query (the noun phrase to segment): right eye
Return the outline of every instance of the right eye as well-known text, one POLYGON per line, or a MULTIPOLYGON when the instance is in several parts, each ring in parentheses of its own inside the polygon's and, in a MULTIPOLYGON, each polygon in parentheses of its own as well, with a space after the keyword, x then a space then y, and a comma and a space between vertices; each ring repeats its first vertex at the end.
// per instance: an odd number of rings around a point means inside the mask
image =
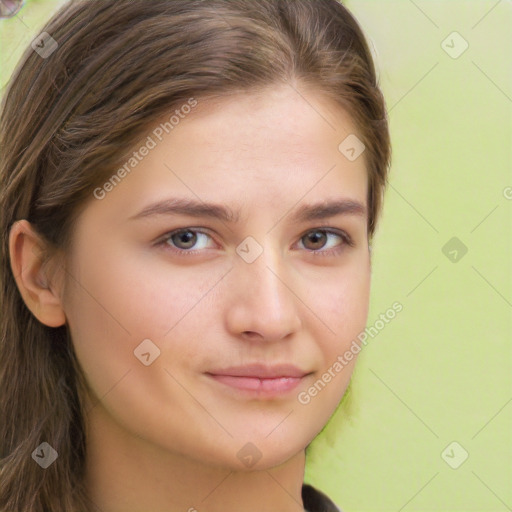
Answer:
POLYGON ((158 245, 170 250, 173 252, 183 254, 183 255, 194 254, 209 247, 206 247, 207 239, 212 237, 204 231, 193 228, 181 228, 168 233, 161 239, 158 245), (198 244, 199 244, 199 249, 189 250, 198 244))

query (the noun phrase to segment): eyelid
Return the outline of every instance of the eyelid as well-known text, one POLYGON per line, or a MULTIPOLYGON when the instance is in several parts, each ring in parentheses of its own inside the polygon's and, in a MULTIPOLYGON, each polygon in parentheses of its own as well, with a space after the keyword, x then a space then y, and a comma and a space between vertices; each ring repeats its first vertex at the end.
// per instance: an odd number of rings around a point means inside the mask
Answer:
POLYGON ((342 237, 346 237, 346 239, 352 241, 351 236, 344 230, 340 228, 332 226, 326 225, 316 226, 306 229, 299 237, 299 239, 311 232, 318 231, 324 231, 329 233, 336 234, 342 237))

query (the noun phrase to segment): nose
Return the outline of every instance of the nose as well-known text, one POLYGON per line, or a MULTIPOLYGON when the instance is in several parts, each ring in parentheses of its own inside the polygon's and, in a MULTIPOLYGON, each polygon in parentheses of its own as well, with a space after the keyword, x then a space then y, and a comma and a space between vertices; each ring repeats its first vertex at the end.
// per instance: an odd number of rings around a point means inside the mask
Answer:
POLYGON ((301 303, 300 294, 293 277, 294 273, 285 268, 285 264, 275 256, 275 252, 265 246, 263 253, 254 262, 248 263, 240 258, 235 262, 235 267, 231 273, 230 282, 226 284, 230 288, 226 319, 228 331, 234 335, 246 339, 251 339, 265 341, 275 341, 283 339, 300 330, 302 326, 299 308, 301 303))

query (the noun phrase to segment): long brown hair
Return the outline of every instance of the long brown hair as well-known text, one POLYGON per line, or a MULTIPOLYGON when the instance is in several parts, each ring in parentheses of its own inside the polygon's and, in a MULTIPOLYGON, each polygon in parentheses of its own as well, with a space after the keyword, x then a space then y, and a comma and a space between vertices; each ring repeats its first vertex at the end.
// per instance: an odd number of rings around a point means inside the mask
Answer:
POLYGON ((198 101, 259 89, 281 83, 294 87, 307 86, 326 95, 350 114, 366 147, 365 153, 368 175, 368 235, 371 240, 381 208, 391 153, 386 111, 368 44, 354 17, 336 0, 73 0, 61 8, 42 30, 55 40, 49 55, 27 48, 10 81, 1 106, 0 133, 1 273, 0 306, 2 313, 0 348, 0 511, 5 512, 73 512, 92 510, 83 482, 86 442, 82 401, 85 381, 74 352, 67 324, 53 329, 39 322, 25 305, 10 268, 9 231, 15 221, 26 218, 48 246, 47 259, 71 246, 74 222, 92 198, 93 190, 104 183, 125 160, 127 153, 163 115, 195 97, 198 101), (40 443, 47 442, 58 452, 57 462, 43 470, 30 456, 40 443))

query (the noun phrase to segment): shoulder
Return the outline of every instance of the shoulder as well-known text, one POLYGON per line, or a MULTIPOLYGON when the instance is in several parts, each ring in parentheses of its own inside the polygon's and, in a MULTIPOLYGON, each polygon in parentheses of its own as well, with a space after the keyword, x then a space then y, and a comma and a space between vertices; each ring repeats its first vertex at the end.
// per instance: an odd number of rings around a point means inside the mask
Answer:
POLYGON ((342 512, 327 495, 308 484, 302 484, 302 496, 304 507, 306 512, 342 512))

